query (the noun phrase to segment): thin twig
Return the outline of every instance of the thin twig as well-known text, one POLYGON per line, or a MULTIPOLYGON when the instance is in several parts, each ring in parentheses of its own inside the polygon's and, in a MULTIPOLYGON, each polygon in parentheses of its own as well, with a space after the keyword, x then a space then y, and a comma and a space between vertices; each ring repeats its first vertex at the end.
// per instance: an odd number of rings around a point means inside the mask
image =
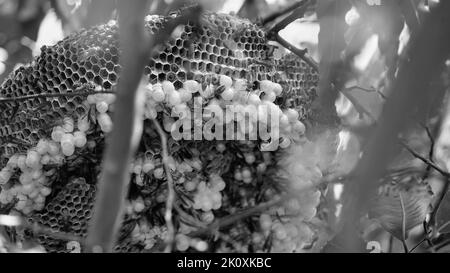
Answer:
POLYGON ((31 230, 33 233, 38 234, 43 234, 53 238, 56 239, 67 241, 76 241, 82 244, 84 243, 85 239, 81 237, 71 234, 54 230, 54 229, 43 226, 36 223, 32 224, 30 224, 23 226, 31 230))
MULTIPOLYGON (((443 187, 442 192, 438 198, 438 199, 433 209, 430 216, 430 220, 427 225, 427 229, 429 228, 428 227, 437 225, 437 213, 440 206, 450 186, 450 173, 447 172, 438 166, 430 159, 428 159, 416 152, 404 142, 401 142, 402 146, 407 150, 415 157, 427 164, 427 169, 432 168, 439 172, 444 178, 445 180, 444 189, 443 187)), ((433 229, 433 232, 436 233, 436 229, 433 229)), ((432 153, 430 152, 430 153, 432 157, 432 153)))
POLYGON ((294 46, 283 38, 277 33, 275 36, 275 40, 279 43, 284 47, 289 50, 295 54, 300 58, 310 65, 316 72, 318 71, 318 67, 317 63, 305 55, 305 54, 307 51, 307 49, 300 49, 294 46))
POLYGON ((72 92, 54 93, 44 93, 29 95, 22 96, 10 98, 0 98, 0 105, 1 103, 14 102, 21 101, 38 98, 49 98, 64 97, 85 96, 94 95, 100 93, 108 94, 115 93, 114 91, 95 91, 91 90, 89 91, 76 91, 72 92))
MULTIPOLYGON (((291 13, 282 20, 276 24, 268 30, 267 35, 268 39, 276 41, 289 50, 295 54, 300 58, 310 65, 315 71, 318 71, 318 67, 317 63, 313 60, 306 56, 305 53, 307 53, 307 49, 299 49, 287 41, 279 35, 280 30, 284 29, 284 28, 295 20, 304 16, 304 14, 309 6, 315 4, 316 0, 306 0, 298 3, 298 4, 288 8, 289 10, 293 9, 291 13)), ((268 18, 272 21, 273 19, 268 18)))
POLYGON ((175 230, 172 219, 173 212, 172 212, 174 204, 175 198, 174 184, 169 165, 169 156, 167 144, 167 137, 161 126, 157 120, 153 119, 152 121, 159 135, 160 135, 162 152, 162 160, 164 167, 166 175, 168 194, 166 202, 166 208, 164 217, 168 231, 168 234, 166 240, 166 247, 165 252, 171 252, 175 234, 175 230))
POLYGON ((278 34, 278 32, 294 21, 304 16, 304 15, 306 11, 309 6, 315 4, 316 0, 304 0, 306 1, 301 1, 297 7, 287 16, 282 20, 273 26, 268 32, 269 36, 278 34))
POLYGON ((423 125, 427 134, 428 137, 430 141, 430 146, 429 157, 430 161, 433 161, 434 163, 433 156, 434 158, 433 152, 434 154, 435 141, 433 136, 428 126, 424 125, 423 125))
MULTIPOLYGON (((424 124, 421 126, 423 126, 430 141, 430 147, 428 157, 430 161, 434 163, 434 155, 435 141, 429 128, 429 127, 424 124)), ((431 166, 427 165, 426 170, 422 178, 422 180, 426 180, 428 177, 431 170, 431 166)))
POLYGON ((304 5, 305 0, 301 0, 292 4, 291 5, 284 8, 269 15, 261 20, 261 24, 265 26, 265 25, 272 22, 278 18, 287 14, 304 5))
POLYGON ((400 202, 401 207, 402 211, 402 243, 404 250, 405 253, 409 253, 408 248, 406 242, 406 213, 403 198, 401 192, 399 192, 400 202))
MULTIPOLYGON (((435 204, 433 204, 433 209, 430 215, 430 221, 426 224, 426 228, 432 227, 433 232, 435 235, 437 231, 438 218, 437 220, 438 215, 438 211, 449 189, 450 185, 450 177, 444 177, 445 180, 444 185, 438 196, 437 200, 435 204)), ((425 128, 426 132, 431 144, 430 146, 429 157, 430 161, 434 163, 433 157, 434 159, 435 140, 431 131, 428 126, 427 127, 424 123, 423 127, 425 128)), ((433 131, 435 135, 437 132, 441 126, 443 118, 441 117, 439 120, 433 131)), ((423 178, 424 179, 428 178, 430 172, 431 166, 427 166, 427 170, 423 178)))
POLYGON ((33 223, 28 222, 27 220, 23 218, 18 216, 4 215, 0 215, 0 216, 4 217, 13 218, 15 222, 10 224, 5 222, 0 222, 0 225, 9 226, 14 226, 18 227, 19 226, 30 231, 35 234, 41 234, 46 235, 52 238, 67 241, 77 241, 82 244, 84 242, 84 238, 69 233, 58 231, 53 229, 39 224, 35 222, 33 223))
POLYGON ((179 207, 175 201, 173 206, 175 210, 179 215, 181 220, 192 226, 199 228, 206 228, 206 224, 196 219, 192 216, 179 207))
POLYGON ((210 234, 215 232, 223 228, 233 224, 241 220, 260 213, 266 211, 271 208, 282 204, 288 200, 292 198, 296 198, 300 194, 316 188, 322 185, 331 183, 334 181, 335 177, 330 178, 326 177, 319 182, 311 185, 305 186, 302 188, 294 191, 290 191, 286 193, 275 199, 241 211, 225 217, 216 220, 211 224, 207 227, 193 232, 189 234, 190 237, 194 237, 206 234, 210 234))
POLYGON ((430 160, 424 157, 418 153, 416 152, 404 142, 400 142, 403 147, 415 157, 419 159, 429 166, 437 171, 442 175, 447 178, 450 178, 450 173, 447 172, 438 166, 430 160))
POLYGON ((426 241, 427 241, 427 237, 424 237, 423 239, 412 248, 410 249, 408 253, 411 253, 415 251, 415 249, 417 249, 420 245, 426 241))

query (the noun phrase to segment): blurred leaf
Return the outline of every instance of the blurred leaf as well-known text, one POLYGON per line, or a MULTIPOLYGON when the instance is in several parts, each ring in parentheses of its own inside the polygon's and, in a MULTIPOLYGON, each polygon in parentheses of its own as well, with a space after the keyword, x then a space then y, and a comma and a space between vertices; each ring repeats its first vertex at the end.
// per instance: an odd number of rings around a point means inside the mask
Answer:
POLYGON ((406 23, 411 31, 413 32, 417 31, 421 23, 419 15, 418 7, 420 0, 403 0, 398 3, 399 4, 406 23))
POLYGON ((319 98, 319 103, 325 111, 332 111, 329 113, 333 116, 335 115, 334 104, 338 94, 337 92, 343 84, 341 73, 345 71, 342 68, 343 64, 341 58, 341 54, 347 45, 344 39, 344 34, 348 27, 345 21, 345 15, 351 7, 348 1, 338 0, 318 0, 317 8, 317 12, 320 28, 318 40, 318 45, 320 57, 319 71, 320 75, 320 79, 318 88, 319 98))
MULTIPOLYGON (((437 227, 439 228, 450 221, 450 190, 448 190, 445 197, 440 205, 437 215, 437 227)), ((448 225, 439 232, 447 233, 445 232, 450 232, 450 225, 448 225)))
POLYGON ((366 89, 357 86, 353 86, 342 90, 342 92, 347 99, 349 99, 359 114, 359 118, 364 118, 364 116, 371 118, 372 122, 377 120, 381 112, 384 100, 379 93, 374 90, 366 89))
POLYGON ((237 15, 243 18, 247 18, 252 21, 256 21, 259 18, 266 16, 270 10, 268 9, 268 5, 266 1, 264 0, 245 0, 237 15))
POLYGON ((8 0, 0 2, 0 47, 4 48, 8 53, 8 58, 5 63, 5 70, 0 76, 0 83, 11 72, 18 63, 25 63, 30 61, 32 57, 30 45, 31 41, 36 41, 40 23, 44 17, 47 9, 45 0, 22 0, 18 1, 8 0))
POLYGON ((428 213, 430 212, 430 204, 432 199, 432 195, 430 189, 426 184, 422 183, 413 176, 407 175, 405 182, 401 181, 391 184, 391 181, 387 181, 387 183, 381 186, 377 195, 369 212, 369 217, 378 220, 382 226, 394 236, 401 240, 402 238, 402 233, 403 219, 405 219, 405 230, 407 236, 408 231, 424 222, 428 213))

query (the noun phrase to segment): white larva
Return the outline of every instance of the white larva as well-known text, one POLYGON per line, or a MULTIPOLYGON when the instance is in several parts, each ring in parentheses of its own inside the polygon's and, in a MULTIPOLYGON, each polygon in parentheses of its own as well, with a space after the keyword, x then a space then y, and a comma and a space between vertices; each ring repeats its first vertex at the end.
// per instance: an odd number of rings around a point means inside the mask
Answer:
POLYGON ((63 135, 61 139, 61 144, 66 143, 68 142, 73 143, 73 141, 74 135, 70 133, 67 133, 63 135))
POLYGON ((279 145, 280 145, 280 148, 285 149, 289 147, 291 143, 290 139, 288 138, 282 138, 282 139, 279 145))
POLYGON ((280 84, 276 83, 274 83, 273 86, 273 92, 277 95, 275 96, 280 96, 282 92, 282 86, 280 84))
POLYGON ((267 93, 268 92, 273 92, 274 83, 272 81, 268 80, 263 80, 259 82, 260 86, 260 90, 263 92, 267 93))
POLYGON ((43 155, 47 153, 48 153, 49 148, 48 145, 48 141, 44 139, 40 139, 36 147, 36 151, 41 155, 43 155))
POLYGON ((108 133, 112 131, 113 125, 112 121, 109 115, 105 113, 102 113, 97 116, 97 120, 99 124, 102 131, 106 133, 108 133))
POLYGON ((90 126, 89 118, 87 116, 85 117, 79 118, 77 122, 77 127, 79 131, 85 132, 89 130, 90 126))
POLYGON ((7 163, 7 166, 11 169, 13 169, 17 167, 18 156, 19 155, 16 154, 12 155, 9 159, 7 163))
POLYGON ((65 133, 65 130, 61 126, 57 126, 53 128, 51 135, 52 140, 56 142, 60 142, 62 137, 65 133))
POLYGON ((34 169, 31 173, 32 178, 35 180, 39 179, 39 178, 43 175, 42 168, 38 169, 34 169))
POLYGON ((219 81, 220 85, 221 85, 225 87, 225 89, 227 89, 231 88, 231 87, 233 83, 232 79, 228 76, 224 75, 221 75, 219 81))
POLYGON ((182 88, 177 91, 180 93, 182 103, 183 102, 189 102, 192 98, 192 93, 187 90, 183 88, 182 88))
POLYGON ((26 185, 32 182, 32 178, 31 173, 27 172, 22 173, 19 177, 19 181, 22 185, 26 185))
POLYGON ((12 174, 10 171, 3 169, 4 170, 0 171, 0 185, 2 185, 6 184, 9 180, 11 178, 12 174))
POLYGON ((298 121, 299 115, 297 111, 291 108, 290 108, 286 110, 285 109, 284 114, 288 117, 289 121, 289 122, 293 123, 297 121, 298 121))
POLYGON ((248 99, 248 103, 256 106, 260 104, 261 102, 261 101, 258 95, 257 95, 253 93, 250 93, 248 99))
POLYGON ((244 91, 247 89, 247 81, 243 79, 237 79, 236 81, 235 79, 234 85, 234 89, 239 92, 244 91))
POLYGON ((62 152, 65 156, 69 156, 73 155, 75 150, 75 145, 74 147, 73 141, 69 142, 65 142, 61 144, 61 148, 62 152))
POLYGON ((292 124, 292 128, 295 133, 302 135, 305 133, 305 125, 301 122, 297 120, 296 122, 292 124))
POLYGON ((49 164, 50 160, 50 156, 47 154, 46 154, 42 156, 41 159, 41 163, 42 165, 46 165, 49 164))
POLYGON ((31 151, 28 151, 25 162, 28 167, 34 169, 38 167, 40 165, 40 161, 41 157, 39 153, 33 150, 29 150, 31 151))
POLYGON ((159 83, 152 85, 152 97, 156 102, 160 102, 164 101, 165 97, 165 93, 162 88, 162 85, 159 83))
POLYGON ((113 104, 116 100, 116 95, 114 94, 105 93, 104 96, 104 100, 108 105, 113 104))
POLYGON ((56 142, 50 141, 52 142, 48 142, 48 151, 49 155, 54 156, 59 154, 60 152, 60 144, 59 146, 56 142))
POLYGON ((95 95, 88 95, 87 98, 87 102, 90 104, 95 104, 97 100, 96 99, 95 95))
POLYGON ((191 93, 193 94, 199 91, 200 90, 200 86, 198 82, 194 80, 188 80, 184 82, 183 87, 185 89, 191 93))
POLYGON ((74 120, 70 117, 65 117, 63 121, 63 123, 62 127, 65 132, 69 133, 73 132, 74 128, 74 120))
POLYGON ((84 132, 80 131, 76 131, 73 136, 73 140, 75 147, 76 147, 80 148, 85 146, 87 142, 86 134, 84 132))
POLYGON ((163 81, 162 83, 162 87, 163 91, 167 94, 169 94, 175 91, 175 88, 172 82, 168 81, 163 81))
POLYGON ((276 96, 274 92, 272 91, 264 91, 264 93, 263 100, 271 102, 274 102, 276 98, 276 96))
POLYGON ((172 92, 168 93, 169 95, 168 94, 169 103, 173 106, 175 106, 181 103, 181 97, 179 92, 174 90, 172 92))
POLYGON ((40 195, 41 193, 43 197, 44 195, 44 197, 50 195, 51 191, 52 192, 51 188, 47 187, 42 187, 40 190, 40 195))
POLYGON ((100 113, 106 113, 108 110, 108 103, 107 103, 104 101, 100 101, 96 103, 96 110, 100 113))
POLYGON ((24 155, 20 155, 18 158, 17 163, 18 167, 22 170, 25 170, 27 168, 26 161, 26 156, 24 155))
POLYGON ((225 89, 221 94, 221 98, 226 101, 231 101, 234 97, 236 92, 235 92, 234 88, 227 88, 229 89, 225 89))

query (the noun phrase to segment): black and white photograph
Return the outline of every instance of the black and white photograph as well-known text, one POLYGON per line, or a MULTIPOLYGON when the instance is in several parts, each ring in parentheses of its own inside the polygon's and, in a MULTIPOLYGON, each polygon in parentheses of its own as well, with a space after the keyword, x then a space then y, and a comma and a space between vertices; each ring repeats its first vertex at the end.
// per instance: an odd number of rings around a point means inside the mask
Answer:
POLYGON ((178 272, 242 272, 281 272, 281 267, 297 264, 329 253, 362 254, 379 258, 375 253, 450 253, 450 23, 450 1, 439 0, 0 0, 0 260, 7 260, 11 253, 45 258, 61 252, 75 260, 90 257, 108 257, 105 262, 127 257, 165 266, 178 272))

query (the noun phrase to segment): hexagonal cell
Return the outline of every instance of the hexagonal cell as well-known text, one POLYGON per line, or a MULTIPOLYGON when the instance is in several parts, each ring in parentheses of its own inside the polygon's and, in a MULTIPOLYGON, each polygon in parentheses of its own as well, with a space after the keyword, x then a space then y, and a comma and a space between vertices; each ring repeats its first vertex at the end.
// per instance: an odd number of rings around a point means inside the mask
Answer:
POLYGON ((111 82, 116 82, 117 81, 117 77, 116 74, 110 74, 109 73, 108 78, 111 82))
POLYGON ((114 71, 116 74, 120 74, 121 70, 121 66, 119 65, 115 65, 114 67, 114 71))
POLYGON ((111 61, 117 64, 119 61, 119 60, 118 56, 112 56, 112 57, 111 61))
POLYGON ((158 81, 162 81, 161 82, 166 80, 166 74, 164 73, 159 73, 158 76, 158 81))
POLYGON ((106 90, 108 90, 112 88, 112 84, 108 81, 104 81, 102 86, 104 86, 102 87, 106 90))
POLYGON ((107 52, 104 54, 104 59, 107 61, 111 61, 112 60, 112 56, 111 53, 107 52))
POLYGON ((213 72, 213 67, 214 67, 212 63, 206 63, 206 67, 205 68, 207 72, 213 72))
POLYGON ((79 69, 80 67, 77 62, 72 62, 71 66, 74 71, 80 70, 79 69))
POLYGON ((149 78, 149 82, 152 84, 156 84, 158 80, 158 76, 155 74, 150 74, 149 78))
POLYGON ((86 76, 89 80, 93 80, 95 76, 93 72, 92 71, 88 71, 86 74, 86 76))
POLYGON ((162 68, 163 71, 165 72, 169 72, 170 70, 170 65, 168 64, 164 64, 162 68))
POLYGON ((159 62, 158 62, 156 63, 155 64, 155 69, 158 70, 162 70, 163 64, 159 62))
POLYGON ((87 62, 86 61, 85 66, 87 69, 92 69, 93 65, 91 62, 87 62))
POLYGON ((92 71, 96 74, 98 74, 100 71, 100 66, 96 64, 92 66, 92 71))
POLYGON ((102 68, 99 72, 100 77, 104 78, 105 79, 107 78, 109 73, 108 72, 105 68, 102 68))
POLYGON ((94 83, 98 85, 102 85, 103 81, 101 77, 99 76, 95 76, 94 79, 94 83))

